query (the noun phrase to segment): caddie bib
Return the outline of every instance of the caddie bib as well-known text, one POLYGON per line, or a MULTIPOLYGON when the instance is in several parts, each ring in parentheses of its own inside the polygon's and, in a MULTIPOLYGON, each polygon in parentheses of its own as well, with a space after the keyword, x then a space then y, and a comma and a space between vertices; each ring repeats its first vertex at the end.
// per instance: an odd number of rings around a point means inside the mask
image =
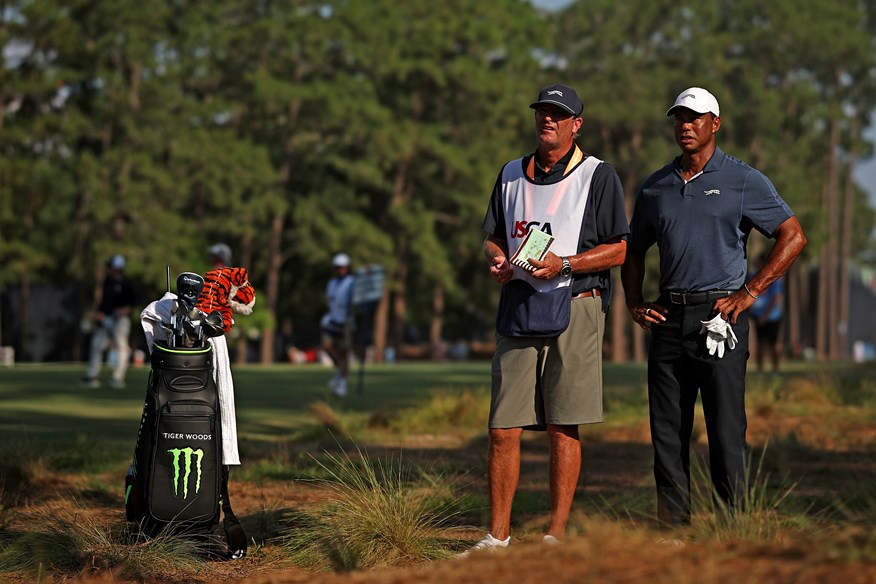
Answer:
MULTIPOLYGON (((590 155, 558 182, 551 184, 537 184, 526 178, 521 158, 505 165, 502 176, 502 202, 505 219, 508 257, 512 257, 519 248, 529 228, 536 228, 550 233, 555 239, 549 250, 560 257, 577 254, 584 215, 588 203, 592 179, 595 170, 602 161, 590 155)), ((512 266, 514 273, 511 281, 503 286, 497 318, 497 332, 507 336, 531 336, 546 337, 559 335, 568 325, 570 314, 572 276, 558 276, 550 280, 536 280, 523 268, 512 266)))

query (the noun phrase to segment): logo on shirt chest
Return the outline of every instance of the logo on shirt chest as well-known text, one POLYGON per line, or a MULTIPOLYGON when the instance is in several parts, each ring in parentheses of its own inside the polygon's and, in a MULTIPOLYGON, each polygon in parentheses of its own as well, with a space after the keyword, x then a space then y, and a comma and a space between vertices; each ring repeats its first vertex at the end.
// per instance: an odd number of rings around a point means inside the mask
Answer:
POLYGON ((515 221, 514 228, 512 232, 512 238, 524 238, 530 227, 539 228, 546 233, 552 235, 551 224, 547 221, 543 225, 537 221, 529 221, 523 220, 521 221, 515 221))
POLYGON ((705 190, 703 194, 707 196, 712 195, 719 195, 721 190, 717 189, 709 189, 711 190, 705 190))

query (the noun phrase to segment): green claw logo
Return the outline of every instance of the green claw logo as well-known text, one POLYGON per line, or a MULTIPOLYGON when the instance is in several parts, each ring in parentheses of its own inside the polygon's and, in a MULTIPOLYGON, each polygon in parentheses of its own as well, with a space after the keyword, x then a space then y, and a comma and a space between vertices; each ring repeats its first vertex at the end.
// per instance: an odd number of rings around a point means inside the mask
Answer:
POLYGON ((172 455, 174 471, 173 484, 175 497, 179 495, 179 485, 182 484, 183 492, 183 498, 186 499, 188 494, 188 485, 192 467, 192 458, 196 457, 195 465, 197 474, 196 478, 195 493, 199 492, 201 484, 201 462, 204 456, 203 449, 193 449, 190 447, 179 449, 171 449, 166 451, 172 455), (182 458, 185 462, 184 474, 180 478, 180 464, 182 458))

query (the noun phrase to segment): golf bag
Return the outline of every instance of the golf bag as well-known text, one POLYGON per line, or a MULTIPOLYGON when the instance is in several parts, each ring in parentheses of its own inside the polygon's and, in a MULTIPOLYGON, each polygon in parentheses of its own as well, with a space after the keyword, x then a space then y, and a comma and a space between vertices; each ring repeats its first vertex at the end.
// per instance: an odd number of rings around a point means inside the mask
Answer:
POLYGON ((237 559, 245 556, 247 544, 246 535, 231 508, 228 493, 228 467, 222 465, 222 449, 219 396, 213 374, 213 347, 207 342, 201 342, 189 347, 174 342, 171 334, 168 343, 155 339, 151 359, 151 370, 133 460, 125 480, 126 520, 138 523, 143 533, 152 537, 171 525, 174 533, 187 533, 208 537, 208 550, 211 556, 237 559), (215 544, 221 537, 215 537, 220 517, 220 508, 224 517, 225 538, 228 549, 217 550, 215 544))

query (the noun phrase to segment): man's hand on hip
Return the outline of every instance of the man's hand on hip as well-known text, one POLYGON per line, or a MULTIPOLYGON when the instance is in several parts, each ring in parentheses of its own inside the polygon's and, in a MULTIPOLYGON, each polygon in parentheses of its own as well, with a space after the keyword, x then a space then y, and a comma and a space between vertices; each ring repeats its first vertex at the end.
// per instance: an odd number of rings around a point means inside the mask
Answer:
POLYGON ((650 330, 652 325, 662 323, 666 321, 666 314, 668 314, 668 309, 655 303, 647 302, 641 302, 628 307, 634 321, 641 327, 646 330, 650 330))
POLYGON ((736 324, 738 317, 754 303, 754 298, 749 295, 744 288, 728 297, 717 299, 713 305, 713 310, 721 314, 722 318, 729 321, 733 324, 736 324))

